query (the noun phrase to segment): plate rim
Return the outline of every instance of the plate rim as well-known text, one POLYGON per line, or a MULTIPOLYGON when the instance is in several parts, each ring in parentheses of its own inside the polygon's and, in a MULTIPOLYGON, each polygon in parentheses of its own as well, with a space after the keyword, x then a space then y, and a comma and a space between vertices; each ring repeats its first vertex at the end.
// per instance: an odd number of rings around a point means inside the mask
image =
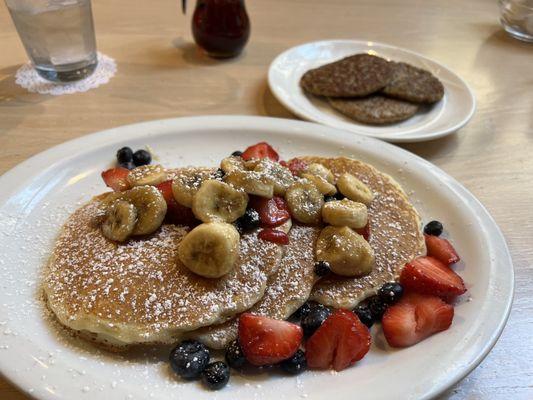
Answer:
MULTIPOLYGON (((86 148, 78 144, 91 143, 106 138, 111 140, 100 143, 106 145, 124 141, 125 136, 115 135, 122 130, 145 128, 154 128, 160 125, 160 129, 177 131, 195 126, 205 126, 210 124, 218 128, 238 125, 239 127, 254 126, 266 127, 270 126, 274 129, 285 129, 296 135, 304 138, 308 135, 315 136, 306 132, 305 127, 329 131, 327 137, 320 139, 328 141, 330 136, 338 140, 347 139, 354 140, 354 133, 336 128, 309 122, 288 119, 258 116, 224 115, 210 115, 207 116, 182 117, 148 121, 119 126, 72 139, 49 148, 31 157, 20 163, 0 176, 0 185, 16 178, 17 174, 23 173, 35 163, 42 163, 48 167, 40 170, 33 178, 43 174, 58 161, 55 157, 50 165, 51 155, 58 154, 74 146, 80 148, 82 152, 86 148)), ((425 391, 421 399, 428 399, 438 396, 461 380, 480 364, 494 346, 501 335, 509 317, 514 297, 515 288, 514 267, 511 255, 506 241, 501 230, 492 216, 479 200, 454 178, 441 169, 417 155, 398 147, 367 136, 355 135, 362 142, 356 146, 364 146, 365 141, 376 142, 392 151, 411 157, 431 171, 439 174, 441 178, 445 178, 448 185, 468 196, 469 200, 476 206, 486 219, 487 226, 491 228, 491 232, 496 234, 494 241, 502 254, 506 256, 501 262, 509 266, 503 279, 509 285, 509 292, 506 297, 503 312, 489 338, 469 362, 454 368, 454 373, 450 374, 437 385, 425 391)), ((26 392, 25 388, 31 385, 32 377, 10 370, 8 360, 0 357, 0 374, 26 394, 35 398, 34 394, 26 392)), ((0 206, 4 206, 7 201, 11 196, 12 191, 0 192, 0 206)), ((139 137, 156 136, 161 133, 150 133, 145 131, 135 135, 139 137)), ((55 395, 39 396, 39 399, 57 399, 55 395)), ((28 185, 25 181, 15 188, 28 185)), ((76 158, 76 152, 70 156, 76 158)))
POLYGON ((461 77, 446 65, 415 51, 401 47, 381 42, 361 39, 328 39, 302 43, 291 47, 281 52, 273 59, 268 68, 267 80, 270 90, 278 101, 288 110, 306 121, 327 125, 335 129, 344 129, 324 123, 308 116, 297 107, 290 104, 278 91, 273 81, 273 76, 275 67, 282 57, 304 46, 340 43, 346 43, 359 44, 372 43, 372 46, 378 46, 401 51, 421 59, 429 61, 438 65, 456 78, 466 89, 472 104, 468 114, 461 120, 452 126, 446 129, 441 129, 430 135, 419 137, 412 134, 401 137, 397 137, 387 134, 380 136, 374 134, 362 132, 350 131, 351 133, 383 140, 393 143, 413 143, 434 140, 455 133, 466 125, 472 118, 477 108, 477 102, 475 93, 470 85, 461 77))

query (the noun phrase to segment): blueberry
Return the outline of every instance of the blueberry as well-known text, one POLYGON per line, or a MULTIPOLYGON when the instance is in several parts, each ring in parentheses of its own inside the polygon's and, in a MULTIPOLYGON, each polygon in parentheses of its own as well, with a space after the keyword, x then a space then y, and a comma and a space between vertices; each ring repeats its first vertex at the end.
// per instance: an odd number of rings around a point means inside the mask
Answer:
POLYGON ((366 305, 358 305, 353 311, 358 317, 362 323, 368 327, 369 328, 373 325, 374 321, 372 314, 368 306, 366 305))
POLYGON ((151 160, 152 160, 151 155, 149 152, 143 149, 140 149, 133 153, 133 163, 137 166, 147 165, 150 164, 151 160))
POLYGON ((226 349, 225 355, 225 359, 228 365, 233 368, 238 369, 242 367, 246 363, 246 359, 243 352, 241 347, 237 340, 232 341, 226 349))
POLYGON ((197 341, 192 340, 188 340, 180 343, 171 351, 169 359, 172 368, 176 374, 185 379, 197 379, 209 363, 210 353, 206 346, 197 341))
POLYGON ((225 175, 225 172, 220 168, 218 168, 216 172, 214 174, 214 179, 218 180, 222 180, 225 175))
POLYGON ((214 390, 218 390, 222 388, 226 385, 229 380, 230 374, 230 370, 227 364, 221 361, 209 363, 202 373, 202 379, 204 383, 209 389, 214 390))
POLYGON ((135 165, 131 162, 122 162, 124 163, 119 163, 119 166, 123 168, 125 168, 129 170, 133 169, 134 167, 135 169, 135 165))
POLYGON ((443 226, 441 222, 434 220, 426 224, 424 228, 424 233, 429 234, 427 235, 439 236, 442 234, 443 230, 443 226))
POLYGON ((307 363, 305 355, 303 351, 299 349, 292 357, 281 362, 280 366, 282 370, 292 375, 297 375, 303 372, 307 369, 307 363))
POLYGON ((314 273, 320 277, 323 277, 327 275, 331 272, 330 264, 328 262, 324 261, 319 261, 314 264, 314 273))
POLYGON ((344 196, 341 192, 337 192, 334 196, 336 200, 342 200, 347 196, 344 196))
POLYGON ((367 305, 371 313, 372 317, 375 321, 380 321, 387 308, 387 304, 382 301, 379 296, 373 296, 368 300, 367 305))
POLYGON ((325 196, 324 197, 324 202, 328 202, 337 200, 337 198, 335 196, 327 195, 325 196))
POLYGON ((305 302, 301 307, 297 309, 297 311, 293 313, 293 316, 297 319, 301 319, 305 317, 310 313, 312 306, 312 304, 308 302, 305 302))
POLYGON ((121 164, 132 162, 133 158, 133 152, 131 148, 129 147, 122 147, 122 148, 118 150, 116 154, 117 161, 120 165, 121 164))
POLYGON ((329 309, 321 304, 316 304, 311 306, 311 309, 308 314, 301 319, 301 326, 303 330, 305 337, 310 337, 322 324, 329 316, 332 313, 329 309))
POLYGON ((260 218, 259 214, 256 210, 252 208, 248 208, 243 216, 242 216, 236 221, 237 229, 241 228, 242 232, 250 231, 260 226, 260 218))
POLYGON ((379 290, 378 295, 383 302, 387 304, 392 304, 398 301, 402 297, 403 293, 403 286, 396 282, 388 282, 383 285, 379 290))
POLYGON ((233 156, 238 157, 242 156, 243 152, 241 151, 234 151, 234 152, 230 154, 233 156))

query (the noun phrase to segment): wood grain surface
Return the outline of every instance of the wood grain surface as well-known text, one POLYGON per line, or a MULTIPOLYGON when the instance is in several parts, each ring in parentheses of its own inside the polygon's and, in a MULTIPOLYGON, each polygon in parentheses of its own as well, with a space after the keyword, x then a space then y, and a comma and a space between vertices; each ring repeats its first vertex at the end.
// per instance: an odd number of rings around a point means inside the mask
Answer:
MULTIPOLYGON (((464 184, 489 210, 505 235, 513 257, 516 274, 516 295, 510 320, 495 348, 470 375, 444 395, 442 399, 533 399, 533 85, 533 46, 508 37, 499 26, 497 1, 375 0, 259 0, 247 1, 252 27, 251 39, 243 55, 237 59, 217 61, 206 58, 193 45, 187 19, 179 14, 177 1, 149 0, 93 0, 98 49, 116 59, 119 73, 106 85, 86 93, 55 97, 29 93, 15 84, 14 74, 26 57, 5 5, 0 1, 0 174, 31 156, 61 142, 103 129, 153 119, 204 114, 243 114, 295 118, 273 97, 266 84, 267 66, 277 54, 292 46, 310 41, 334 38, 355 38, 383 42, 411 49, 445 64, 469 82, 477 96, 478 106, 472 121, 458 133, 439 140, 402 146, 434 163, 464 184)), ((27 399, 26 395, 0 377, 0 399, 13 400, 27 399)))

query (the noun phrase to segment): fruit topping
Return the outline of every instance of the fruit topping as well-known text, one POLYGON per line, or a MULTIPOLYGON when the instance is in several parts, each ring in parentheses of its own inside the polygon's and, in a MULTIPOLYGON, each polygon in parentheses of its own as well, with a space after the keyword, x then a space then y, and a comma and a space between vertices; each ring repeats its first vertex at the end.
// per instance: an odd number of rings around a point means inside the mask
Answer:
POLYGON ((314 175, 307 173, 301 173, 301 177, 309 181, 315 185, 322 195, 334 195, 337 191, 336 186, 330 183, 324 178, 320 176, 314 175))
POLYGON ((374 265, 374 253, 368 242, 360 235, 348 227, 340 227, 328 226, 323 228, 318 238, 316 245, 316 259, 320 261, 327 261, 330 265, 332 271, 338 275, 347 276, 362 276, 370 273, 374 265))
POLYGON ((386 339, 390 346, 395 347, 408 347, 421 341, 435 333, 448 329, 452 322, 454 314, 454 310, 452 306, 446 303, 436 296, 419 294, 410 292, 405 294, 399 302, 389 307, 382 319, 383 331, 386 339))
POLYGON ((425 242, 427 250, 427 255, 435 258, 447 265, 449 265, 461 261, 459 256, 450 242, 446 239, 435 236, 425 234, 425 242))
POLYGON ((123 242, 132 234, 137 218, 137 211, 134 205, 124 200, 117 199, 107 209, 104 221, 102 225, 102 233, 107 238, 119 242, 123 242))
POLYGON ((149 185, 156 185, 161 183, 167 180, 167 173, 161 165, 142 165, 144 166, 137 167, 130 171, 127 179, 131 187, 149 185))
POLYGON ((178 376, 187 379, 194 379, 199 378, 201 374, 209 363, 210 355, 209 351, 206 346, 199 342, 192 340, 188 340, 180 343, 171 351, 169 359, 171 367, 178 376))
POLYGON ((280 365, 281 369, 287 373, 293 375, 297 375, 303 372, 307 369, 307 363, 304 351, 299 348, 293 356, 281 362, 280 365))
POLYGON ((209 179, 213 179, 215 177, 208 171, 201 171, 201 172, 190 170, 185 170, 172 182, 172 189, 175 200, 182 205, 191 208, 194 195, 196 194, 203 182, 209 179))
POLYGON ((442 234, 443 230, 443 226, 441 222, 434 220, 426 224, 424 228, 424 233, 428 235, 439 236, 442 234))
POLYGON ((238 150, 233 152, 232 151, 231 156, 237 157, 241 157, 243 153, 243 152, 238 150))
POLYGON ((133 230, 132 235, 147 235, 156 231, 161 225, 165 217, 167 210, 166 202, 163 196, 159 190, 153 186, 137 186, 123 193, 122 199, 134 205, 137 211, 137 219, 133 230))
POLYGON ((210 179, 203 182, 193 198, 192 209, 195 217, 204 222, 211 222, 215 221, 224 222, 233 222, 243 215, 246 211, 248 203, 248 196, 246 193, 218 180, 210 179))
POLYGON ((338 178, 337 182, 337 186, 339 190, 343 195, 351 200, 355 201, 360 202, 368 206, 372 202, 373 198, 373 194, 367 185, 366 185, 354 176, 348 173, 344 173, 338 178))
POLYGON ((327 168, 321 164, 317 163, 312 163, 306 168, 306 173, 323 178, 327 183, 334 184, 335 182, 334 177, 331 171, 327 168))
POLYGON ((367 305, 360 304, 353 309, 353 311, 357 316, 361 322, 369 328, 374 324, 374 319, 372 313, 367 305))
POLYGON ((116 156, 117 162, 120 164, 132 163, 133 159, 133 152, 131 148, 129 147, 122 147, 117 151, 116 156))
POLYGON ((298 176, 304 171, 308 168, 308 164, 304 161, 300 159, 296 158, 293 158, 287 165, 287 166, 293 175, 298 176))
POLYGON ((218 361, 208 364, 202 373, 202 381, 209 389, 214 390, 218 390, 224 387, 228 383, 230 376, 230 372, 229 368, 227 364, 221 361, 218 361))
POLYGON ((309 311, 304 315, 302 315, 301 321, 301 325, 305 337, 311 336, 322 324, 329 316, 331 313, 330 309, 321 304, 317 303, 311 303, 309 311))
POLYGON ((383 285, 378 291, 378 296, 384 303, 388 304, 392 304, 398 301, 402 296, 404 291, 402 285, 396 282, 388 282, 383 285))
POLYGON ((328 262, 324 261, 319 261, 314 264, 314 271, 317 276, 322 277, 323 277, 331 273, 331 268, 328 262))
POLYGON ((259 159, 268 158, 274 161, 278 161, 279 157, 278 153, 266 142, 261 142, 247 148, 241 155, 242 159, 246 160, 255 159, 259 159))
POLYGON ((264 228, 258 233, 258 237, 263 240, 282 245, 286 245, 289 243, 289 239, 288 235, 284 232, 280 230, 271 228, 264 228))
POLYGON ((191 209, 180 204, 174 199, 172 188, 172 182, 173 181, 169 180, 156 185, 156 187, 162 194, 167 204, 167 209, 166 218, 167 222, 178 225, 186 225, 191 226, 195 225, 199 222, 195 217, 191 209))
POLYGON ((307 224, 318 224, 321 220, 321 210, 324 203, 323 195, 320 192, 315 185, 308 181, 299 181, 290 186, 286 193, 285 197, 291 214, 297 221, 307 224))
POLYGON ((358 234, 362 235, 365 240, 368 241, 370 236, 370 223, 368 222, 363 228, 355 229, 355 230, 358 234))
POLYGON ((235 169, 228 172, 226 170, 225 182, 235 187, 236 188, 244 190, 246 193, 267 198, 272 198, 274 195, 274 183, 268 176, 258 172, 241 169, 235 169))
POLYGON ((406 265, 403 269, 400 276, 400 282, 405 289, 419 293, 439 296, 447 300, 467 292, 462 278, 451 269, 440 261, 435 258, 429 257, 418 257, 406 265))
POLYGON ((193 272, 201 276, 209 278, 218 278, 230 272, 234 266, 239 254, 239 234, 234 226, 230 224, 221 222, 202 223, 189 232, 181 241, 178 251, 178 255, 181 262, 193 272))
POLYGON ((294 183, 295 179, 292 174, 290 170, 279 163, 271 160, 267 158, 263 158, 254 168, 254 171, 269 178, 272 182, 274 186, 274 194, 278 196, 284 196, 289 186, 294 183))
POLYGON ((235 223, 237 229, 241 234, 247 232, 254 230, 260 226, 260 216, 258 212, 253 208, 249 208, 245 211, 244 215, 237 219, 235 223))
POLYGON ((287 204, 283 198, 279 197, 273 197, 272 199, 268 199, 256 196, 250 197, 250 207, 256 210, 259 214, 260 221, 262 226, 273 227, 281 225, 289 219, 290 215, 287 204))
POLYGON ((130 173, 128 169, 121 167, 115 167, 102 172, 101 175, 103 180, 106 185, 111 188, 114 192, 124 191, 130 188, 130 185, 127 178, 130 173))
POLYGON ((388 308, 388 304, 383 301, 379 296, 371 296, 367 301, 367 305, 369 310, 370 310, 372 317, 374 321, 379 321, 381 320, 383 315, 387 309, 388 308))
POLYGON ((328 318, 322 325, 308 340, 306 344, 306 351, 307 363, 310 368, 323 369, 327 369, 331 367, 337 371, 340 371, 353 364, 364 357, 369 350, 371 343, 371 337, 368 328, 364 326, 355 314, 347 310, 339 309, 328 318))
POLYGON ((239 319, 238 335, 241 346, 247 360, 252 364, 258 366, 267 365, 277 363, 292 357, 298 349, 302 340, 302 328, 292 323, 280 320, 273 319, 248 313, 242 313, 239 319))
POLYGON ((301 320, 311 312, 311 309, 314 304, 315 303, 307 302, 305 303, 293 313, 293 317, 298 319, 301 320))
POLYGON ((147 151, 143 149, 140 149, 133 153, 133 162, 137 167, 150 164, 152 160, 151 154, 147 151))
POLYGON ((238 340, 235 340, 230 343, 226 349, 225 354, 225 359, 228 365, 233 368, 238 369, 244 366, 246 362, 246 359, 243 352, 238 340))
POLYGON ((337 200, 326 202, 322 208, 322 218, 324 222, 334 226, 347 226, 351 228, 360 229, 366 226, 368 221, 368 216, 367 207, 365 204, 347 199, 337 200))

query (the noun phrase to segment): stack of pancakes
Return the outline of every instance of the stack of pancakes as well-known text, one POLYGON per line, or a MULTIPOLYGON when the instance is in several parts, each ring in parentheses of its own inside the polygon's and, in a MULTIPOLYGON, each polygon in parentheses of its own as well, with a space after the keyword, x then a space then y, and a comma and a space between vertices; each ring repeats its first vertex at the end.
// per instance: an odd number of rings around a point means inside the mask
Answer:
MULTIPOLYGON (((237 336, 237 318, 244 311, 285 320, 309 299, 336 308, 352 308, 367 297, 374 295, 383 284, 396 279, 405 263, 426 251, 418 214, 399 185, 391 177, 360 161, 346 158, 302 157, 307 163, 322 163, 337 177, 346 172, 351 173, 370 187, 375 196, 369 208, 370 242, 376 257, 376 265, 370 274, 361 278, 331 277, 319 279, 314 271, 314 246, 321 228, 294 224, 289 233, 289 245, 281 246, 258 239, 255 231, 241 236, 239 259, 232 272, 219 279, 204 278, 189 271, 177 257, 180 241, 191 228, 164 223, 154 234, 140 238, 133 238, 124 244, 113 243, 102 235, 100 226, 105 213, 105 194, 96 197, 73 214, 62 228, 43 276, 43 287, 47 304, 62 324, 89 339, 111 350, 120 351, 137 344, 160 343, 174 343, 186 337, 198 339, 213 348, 223 348, 237 336)), ((168 171, 175 176, 180 170, 168 171)))

